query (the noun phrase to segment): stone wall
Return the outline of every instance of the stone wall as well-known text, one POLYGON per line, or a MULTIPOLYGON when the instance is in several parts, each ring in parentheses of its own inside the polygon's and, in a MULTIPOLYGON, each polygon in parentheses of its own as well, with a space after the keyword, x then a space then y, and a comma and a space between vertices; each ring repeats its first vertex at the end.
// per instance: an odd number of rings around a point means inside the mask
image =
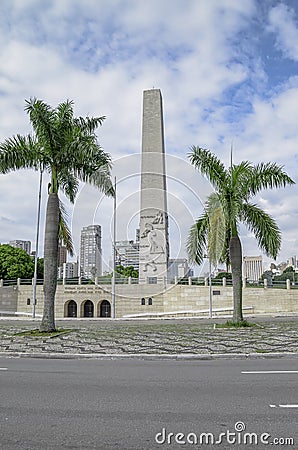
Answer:
POLYGON ((5 287, 1 287, 0 290, 0 316, 14 315, 17 311, 18 295, 18 287, 16 286, 7 286, 5 287))
MULTIPOLYGON (((116 317, 133 317, 168 316, 209 315, 209 286, 157 285, 116 285, 116 317)), ((243 288, 243 305, 244 313, 263 314, 292 313, 298 313, 298 289, 283 289, 243 288)), ((67 317, 68 312, 67 305, 72 300, 76 302, 77 308, 77 317, 84 317, 84 305, 88 299, 94 304, 93 317, 100 317, 102 301, 112 302, 111 286, 81 285, 77 286, 73 285, 60 286, 57 289, 55 309, 56 317, 67 317)), ((231 314, 233 306, 232 287, 215 286, 213 290, 212 303, 214 315, 231 314)), ((18 313, 28 314, 32 313, 32 286, 21 285, 14 292, 18 293, 17 309, 18 313)), ((37 286, 37 299, 36 314, 41 316, 43 308, 43 297, 42 286, 37 286)), ((8 288, 0 288, 1 291, 8 288)), ((4 298, 2 293, 0 299, 4 298)), ((0 304, 0 310, 3 309, 0 304)))

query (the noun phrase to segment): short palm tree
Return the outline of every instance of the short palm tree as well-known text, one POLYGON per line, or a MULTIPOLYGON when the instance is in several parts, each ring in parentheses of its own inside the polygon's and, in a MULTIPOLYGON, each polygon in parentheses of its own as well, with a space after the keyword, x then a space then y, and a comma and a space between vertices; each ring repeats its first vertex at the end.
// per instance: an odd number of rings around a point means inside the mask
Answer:
POLYGON ((190 261, 201 265, 206 250, 210 255, 211 260, 225 262, 231 265, 233 289, 233 299, 234 305, 233 322, 243 322, 242 303, 242 248, 238 229, 239 223, 244 223, 254 234, 261 249, 269 256, 276 258, 281 245, 281 233, 274 219, 267 213, 255 204, 250 199, 263 189, 283 187, 294 184, 293 180, 284 172, 283 167, 271 162, 253 165, 246 160, 237 165, 231 163, 230 167, 226 168, 219 158, 208 150, 193 146, 189 155, 190 161, 212 184, 215 192, 207 199, 204 212, 190 230, 187 242, 187 250, 190 261))
POLYGON ((98 143, 95 131, 102 123, 105 117, 90 118, 74 117, 73 102, 68 100, 60 104, 54 109, 43 101, 34 98, 26 101, 25 111, 29 114, 34 133, 26 136, 17 135, 4 141, 0 146, 0 172, 4 173, 24 168, 32 168, 36 170, 46 171, 50 174, 51 180, 48 187, 48 193, 44 245, 44 310, 40 330, 50 332, 55 330, 54 302, 57 284, 57 264, 58 240, 62 238, 69 251, 72 252, 72 246, 71 235, 65 220, 65 210, 58 196, 59 189, 63 191, 70 202, 74 203, 80 181, 90 183, 97 187, 106 195, 114 195, 110 174, 111 164, 110 155, 103 150, 98 143))

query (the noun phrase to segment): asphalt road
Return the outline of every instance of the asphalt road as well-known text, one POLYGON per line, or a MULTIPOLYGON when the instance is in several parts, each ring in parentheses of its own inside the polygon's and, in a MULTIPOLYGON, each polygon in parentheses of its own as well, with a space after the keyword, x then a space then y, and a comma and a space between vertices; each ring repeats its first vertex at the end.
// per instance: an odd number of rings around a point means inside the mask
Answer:
POLYGON ((202 448, 268 448, 267 442, 270 448, 298 448, 297 420, 298 416, 298 359, 267 359, 196 361, 173 361, 165 360, 145 361, 137 359, 123 360, 60 360, 23 358, 11 359, 2 357, 0 361, 0 448, 4 450, 93 449, 113 449, 200 448, 200 438, 205 444, 207 437, 202 433, 213 433, 208 438, 210 443, 213 437, 218 443, 213 446, 204 444, 202 448), (285 438, 294 438, 295 445, 285 445, 285 438), (248 442, 251 438, 256 445, 244 444, 244 437, 248 442))

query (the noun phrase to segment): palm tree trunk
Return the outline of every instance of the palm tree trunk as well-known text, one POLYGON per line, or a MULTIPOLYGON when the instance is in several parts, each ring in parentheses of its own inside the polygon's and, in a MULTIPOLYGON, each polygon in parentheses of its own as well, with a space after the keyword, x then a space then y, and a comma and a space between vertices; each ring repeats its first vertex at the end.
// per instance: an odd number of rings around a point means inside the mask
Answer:
POLYGON ((233 314, 233 321, 238 322, 243 321, 242 306, 242 249, 241 242, 238 236, 233 236, 230 240, 229 247, 231 267, 232 274, 233 294, 233 303, 234 307, 233 314))
POLYGON ((44 293, 44 309, 42 321, 40 327, 40 331, 50 332, 55 331, 55 319, 54 315, 55 297, 57 282, 57 267, 58 245, 59 217, 59 201, 57 193, 49 193, 48 198, 46 217, 46 223, 44 241, 44 283, 43 287, 44 293))

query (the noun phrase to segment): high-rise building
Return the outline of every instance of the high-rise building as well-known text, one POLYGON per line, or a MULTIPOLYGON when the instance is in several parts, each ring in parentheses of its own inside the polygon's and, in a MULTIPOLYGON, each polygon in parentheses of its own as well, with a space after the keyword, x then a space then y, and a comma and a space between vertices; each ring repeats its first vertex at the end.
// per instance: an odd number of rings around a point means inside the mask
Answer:
POLYGON ((165 278, 167 277, 169 252, 168 229, 167 198, 165 164, 164 134, 163 123, 162 98, 161 93, 159 89, 144 90, 143 97, 143 113, 142 146, 141 187, 140 235, 139 242, 140 252, 139 275, 139 282, 152 284, 163 283, 165 278))
POLYGON ((66 264, 67 256, 67 250, 65 245, 60 241, 59 240, 58 249, 58 267, 64 266, 63 265, 65 262, 66 264))
POLYGON ((9 242, 9 245, 16 248, 20 248, 27 252, 30 256, 31 252, 31 241, 19 240, 13 240, 9 242))
POLYGON ((126 267, 133 266, 135 270, 139 270, 139 242, 135 242, 132 240, 123 240, 121 241, 116 241, 115 245, 116 249, 116 266, 120 266, 126 267))
POLYGON ((81 232, 80 253, 80 270, 81 276, 91 279, 102 275, 102 260, 101 237, 101 225, 89 225, 91 226, 84 227, 81 232))
POLYGON ((245 279, 249 281, 258 281, 263 273, 263 265, 262 256, 244 256, 243 259, 243 274, 245 279))

